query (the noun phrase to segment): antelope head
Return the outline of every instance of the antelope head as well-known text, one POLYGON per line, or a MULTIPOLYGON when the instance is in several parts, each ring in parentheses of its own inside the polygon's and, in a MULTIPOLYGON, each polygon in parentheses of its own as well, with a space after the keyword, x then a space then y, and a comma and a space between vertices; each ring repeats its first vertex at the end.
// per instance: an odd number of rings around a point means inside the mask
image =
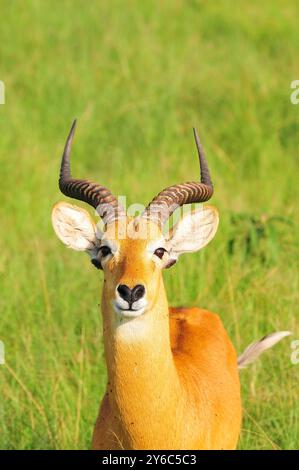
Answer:
POLYGON ((104 271, 102 307, 104 316, 114 317, 117 321, 139 317, 145 317, 154 311, 164 293, 162 270, 171 267, 182 253, 194 252, 205 246, 215 235, 218 225, 218 211, 211 206, 201 207, 186 213, 173 228, 165 235, 163 229, 165 223, 176 208, 187 204, 207 201, 213 195, 213 188, 206 160, 197 134, 194 130, 201 171, 200 182, 189 182, 171 186, 161 191, 148 205, 142 214, 136 218, 127 216, 123 207, 109 189, 97 183, 84 179, 75 179, 71 176, 70 163, 70 152, 76 123, 74 122, 67 140, 62 158, 59 183, 60 190, 65 195, 85 202, 95 208, 104 223, 104 228, 100 231, 87 212, 82 208, 62 202, 57 203, 53 208, 52 221, 55 232, 62 242, 75 250, 86 251, 89 255, 94 266, 104 271))

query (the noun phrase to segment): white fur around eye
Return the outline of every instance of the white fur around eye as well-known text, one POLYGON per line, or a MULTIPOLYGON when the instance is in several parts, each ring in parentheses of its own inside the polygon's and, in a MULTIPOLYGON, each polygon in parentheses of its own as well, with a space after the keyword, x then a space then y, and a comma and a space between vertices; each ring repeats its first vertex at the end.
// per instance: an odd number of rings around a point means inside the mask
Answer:
POLYGON ((151 255, 153 255, 156 249, 159 248, 163 248, 167 249, 166 244, 164 237, 161 237, 160 239, 153 241, 149 242, 146 248, 146 251, 151 255))
POLYGON ((114 255, 117 252, 118 248, 117 244, 113 241, 106 238, 105 239, 105 235, 104 235, 101 240, 101 247, 106 246, 110 249, 112 254, 114 255))

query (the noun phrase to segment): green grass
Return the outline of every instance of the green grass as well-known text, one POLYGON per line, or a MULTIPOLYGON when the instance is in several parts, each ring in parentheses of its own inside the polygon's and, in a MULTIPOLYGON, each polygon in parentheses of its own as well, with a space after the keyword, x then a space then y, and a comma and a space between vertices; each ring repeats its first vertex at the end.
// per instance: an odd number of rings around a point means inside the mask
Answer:
MULTIPOLYGON (((129 202, 146 202, 165 185, 194 178, 199 173, 191 126, 198 127, 209 160, 216 189, 212 202, 220 210, 221 222, 215 241, 201 253, 182 257, 178 265, 164 275, 171 304, 199 305, 219 313, 238 351, 262 335, 276 330, 290 329, 298 339, 299 278, 298 273, 298 185, 299 106, 290 105, 290 82, 298 78, 298 21, 296 1, 211 2, 170 0, 166 2, 50 0, 1 0, 0 57, 0 79, 6 84, 6 104, 0 107, 1 206, 0 273, 0 337, 6 347, 6 366, 0 366, 0 447, 5 449, 70 448, 88 448, 106 376, 103 354, 101 322, 99 305, 102 275, 92 267, 86 256, 66 250, 54 235, 50 222, 51 206, 61 197, 57 185, 59 160, 67 133, 74 117, 80 119, 73 151, 73 166, 76 175, 97 179, 118 194, 127 194, 129 202), (289 223, 271 220, 277 216, 286 218, 289 223)), ((299 446, 298 367, 290 363, 291 340, 287 338, 241 375, 244 416, 240 449, 293 449, 299 446)))

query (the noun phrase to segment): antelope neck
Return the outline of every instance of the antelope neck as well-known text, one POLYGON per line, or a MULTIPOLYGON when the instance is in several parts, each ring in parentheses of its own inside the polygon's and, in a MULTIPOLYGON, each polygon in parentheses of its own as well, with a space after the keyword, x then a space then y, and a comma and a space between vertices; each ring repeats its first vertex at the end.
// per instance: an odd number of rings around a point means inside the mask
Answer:
POLYGON ((159 421, 159 415, 164 416, 173 403, 181 393, 179 381, 171 350, 170 339, 168 305, 163 283, 161 280, 156 301, 152 308, 143 315, 134 319, 121 321, 115 320, 115 313, 108 306, 103 293, 103 310, 104 332, 105 355, 108 373, 108 384, 107 389, 110 406, 123 424, 130 427, 132 422, 137 430, 140 426, 140 434, 153 415, 157 417, 157 425, 159 421))

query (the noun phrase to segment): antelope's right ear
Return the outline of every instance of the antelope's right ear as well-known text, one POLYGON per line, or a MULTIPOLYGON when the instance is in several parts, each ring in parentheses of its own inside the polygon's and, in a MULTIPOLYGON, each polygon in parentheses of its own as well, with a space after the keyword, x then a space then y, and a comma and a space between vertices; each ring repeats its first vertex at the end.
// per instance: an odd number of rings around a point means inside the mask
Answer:
POLYGON ((92 256, 97 253, 100 243, 100 236, 97 232, 96 224, 93 221, 87 211, 79 207, 64 202, 60 202, 55 204, 52 210, 52 224, 55 232, 59 239, 67 246, 77 251, 86 251, 92 256))

